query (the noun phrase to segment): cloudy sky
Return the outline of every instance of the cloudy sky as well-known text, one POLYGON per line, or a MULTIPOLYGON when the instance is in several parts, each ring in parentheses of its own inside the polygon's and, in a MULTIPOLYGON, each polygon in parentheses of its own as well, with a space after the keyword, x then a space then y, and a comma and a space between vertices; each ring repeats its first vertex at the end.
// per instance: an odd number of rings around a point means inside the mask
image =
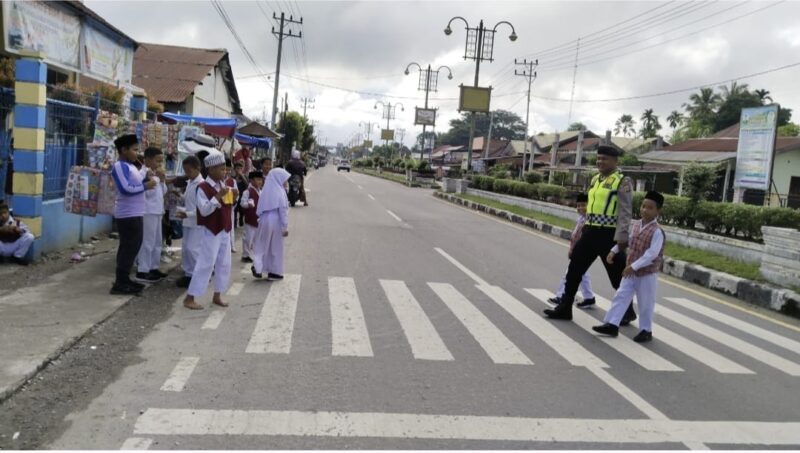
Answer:
MULTIPOLYGON (((440 73, 438 93, 431 93, 431 105, 439 108, 439 131, 457 114, 458 85, 474 83, 475 62, 463 60, 466 34, 463 21, 454 21, 450 37, 442 32, 452 16, 463 16, 474 28, 482 18, 489 28, 501 21, 511 21, 519 38, 514 42, 509 41, 510 28, 502 24, 497 30, 493 61, 480 64, 480 86, 493 86, 492 108, 508 109, 525 118, 527 81, 514 75, 514 59, 539 59, 538 78, 533 85, 530 133, 564 130, 569 121, 582 121, 595 131, 605 131, 624 112, 637 117, 648 107, 663 119, 686 100, 690 92, 653 96, 800 63, 800 2, 652 1, 605 2, 563 1, 558 2, 440 1, 412 2, 386 1, 346 2, 334 1, 260 1, 222 2, 242 41, 260 69, 252 65, 210 2, 125 2, 85 1, 88 6, 138 41, 229 50, 244 113, 257 118, 271 111, 274 77, 268 82, 253 75, 274 73, 278 40, 271 33, 273 12, 303 17, 303 25, 290 27, 295 33, 302 30, 303 38, 285 40, 279 94, 288 92, 290 109, 299 111, 301 97, 315 98, 315 108, 307 113, 318 122, 319 136, 330 144, 345 142, 359 130, 358 122, 381 122, 381 109, 373 109, 377 100, 403 103, 391 127, 406 128, 405 143, 409 144, 422 128, 413 124, 413 109, 423 104, 424 93, 417 90, 418 75, 414 68, 408 77, 402 72, 410 62, 452 67, 453 80, 447 80, 445 69, 440 73), (571 116, 570 106, 577 41, 580 45, 571 116)), ((800 65, 741 80, 753 88, 768 88, 776 102, 795 110, 795 123, 800 117, 800 65)))

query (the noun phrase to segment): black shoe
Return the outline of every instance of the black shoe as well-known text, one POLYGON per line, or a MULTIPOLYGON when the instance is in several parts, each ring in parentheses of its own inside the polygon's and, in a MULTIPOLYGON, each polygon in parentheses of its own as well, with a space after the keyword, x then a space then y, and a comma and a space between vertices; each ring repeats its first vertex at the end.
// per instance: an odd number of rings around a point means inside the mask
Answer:
POLYGON ((254 266, 251 266, 251 270, 252 274, 255 278, 259 279, 263 278, 263 275, 261 273, 257 273, 255 270, 254 266))
POLYGON ((579 308, 587 308, 592 306, 596 304, 596 302, 595 298, 591 298, 589 299, 585 299, 580 302, 576 304, 579 308))
POLYGON ((187 276, 183 276, 176 281, 176 286, 182 288, 188 288, 190 284, 191 280, 191 277, 187 276))
POLYGON ((652 341, 652 332, 644 330, 641 330, 633 339, 634 342, 640 343, 652 341))
POLYGON ((148 283, 155 283, 161 280, 161 278, 151 273, 136 272, 136 278, 139 282, 148 283))
POLYGON ((115 295, 130 295, 139 296, 141 293, 141 289, 129 285, 123 284, 114 284, 110 290, 110 294, 115 295))
POLYGON ((127 280, 122 282, 123 287, 124 286, 130 286, 141 290, 145 288, 146 285, 136 282, 132 281, 134 280, 127 279, 127 280))
POLYGON ((572 321, 572 309, 571 304, 562 303, 551 309, 545 309, 544 311, 545 315, 551 319, 572 321))
POLYGON ((249 257, 242 257, 241 260, 241 262, 247 263, 251 263, 253 262, 251 258, 249 257))
POLYGON ((613 337, 617 337, 618 335, 619 328, 615 325, 608 323, 598 326, 592 326, 592 330, 601 334, 607 335, 613 337))
POLYGON ((282 280, 284 277, 281 275, 276 274, 272 273, 268 273, 268 277, 269 279, 278 280, 282 280))
POLYGON ((633 321, 637 319, 637 315, 635 313, 633 314, 624 316, 620 323, 620 326, 626 326, 628 325, 633 321))
POLYGON ((160 278, 161 279, 167 278, 168 276, 168 274, 162 272, 158 269, 154 269, 150 271, 150 275, 151 274, 160 278))
POLYGON ((561 301, 560 297, 555 296, 557 297, 548 298, 548 302, 557 306, 558 305, 562 302, 561 301))
POLYGON ((14 263, 21 266, 27 266, 30 264, 27 260, 23 258, 19 258, 15 256, 12 256, 11 259, 12 263, 14 263))

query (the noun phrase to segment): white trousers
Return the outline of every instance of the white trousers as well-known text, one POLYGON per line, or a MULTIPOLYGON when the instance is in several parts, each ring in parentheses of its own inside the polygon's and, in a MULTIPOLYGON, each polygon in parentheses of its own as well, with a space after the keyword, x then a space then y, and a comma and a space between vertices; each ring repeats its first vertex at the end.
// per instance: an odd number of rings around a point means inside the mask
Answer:
POLYGON ((640 277, 635 276, 623 278, 612 302, 612 306, 605 316, 604 322, 619 326, 622 319, 632 298, 635 294, 640 316, 639 325, 641 330, 652 332, 652 321, 654 313, 654 308, 656 300, 657 280, 657 272, 640 277))
MULTIPOLYGON (((591 285, 591 278, 587 271, 582 277, 580 284, 580 289, 584 300, 589 299, 593 299, 594 296, 591 285)), ((556 297, 562 298, 565 292, 566 280, 566 274, 561 280, 558 289, 556 293, 556 297)))
POLYGON ((181 249, 182 269, 185 275, 191 277, 193 274, 194 268, 196 264, 198 254, 197 245, 197 240, 200 233, 200 227, 191 227, 183 226, 182 251, 181 249))
POLYGON ((223 231, 216 235, 212 234, 206 227, 199 227, 195 233, 198 238, 198 254, 197 259, 188 290, 188 294, 194 297, 200 297, 205 293, 212 274, 214 272, 214 292, 223 293, 227 290, 230 277, 231 267, 231 236, 229 232, 223 231))
POLYGON ((24 258, 34 241, 34 235, 30 233, 23 233, 20 238, 13 242, 0 242, 0 256, 6 257, 13 256, 17 258, 24 258))
POLYGON ((141 247, 137 256, 137 271, 143 273, 147 273, 153 270, 159 269, 161 256, 162 244, 162 215, 145 214, 143 217, 143 238, 141 247))
POLYGON ((254 254, 254 249, 253 247, 256 234, 257 228, 250 225, 245 224, 244 229, 244 233, 242 237, 242 257, 252 257, 254 254))
POLYGON ((233 222, 234 217, 234 213, 235 205, 234 205, 230 207, 231 211, 232 227, 230 234, 230 247, 232 252, 235 251, 235 232, 236 226, 234 220, 233 222))

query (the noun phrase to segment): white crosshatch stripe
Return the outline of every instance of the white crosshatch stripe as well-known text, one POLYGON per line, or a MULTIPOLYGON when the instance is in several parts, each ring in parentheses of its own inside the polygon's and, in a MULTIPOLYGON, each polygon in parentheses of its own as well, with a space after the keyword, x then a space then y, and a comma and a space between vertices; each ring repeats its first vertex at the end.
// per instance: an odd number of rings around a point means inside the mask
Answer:
POLYGON ((130 450, 148 450, 153 441, 153 439, 137 437, 130 437, 124 441, 120 449, 121 450, 129 451, 130 450))
POLYGON ((373 353, 363 312, 353 278, 330 277, 328 285, 331 308, 332 330, 332 355, 337 356, 348 356, 371 357, 373 353))
MULTIPOLYGON (((664 343, 702 364, 711 368, 720 373, 727 374, 755 374, 755 372, 735 362, 708 348, 690 340, 659 324, 653 321, 652 326, 655 339, 664 343)), ((598 295, 595 295, 596 302, 598 307, 605 311, 609 310, 611 305, 610 301, 598 295)), ((658 317, 660 308, 657 303, 655 310, 655 316, 658 317)), ((638 329, 638 321, 635 321, 630 324, 638 329)))
MULTIPOLYGON (((600 324, 595 318, 579 310, 573 310, 573 321, 583 329, 591 334, 593 338, 598 339, 625 356, 645 369, 652 371, 683 371, 683 369, 674 364, 648 349, 643 345, 632 341, 629 337, 621 336, 617 338, 613 338, 595 335, 591 327, 600 324)), ((547 290, 541 289, 526 289, 527 292, 542 302, 547 302, 549 298, 554 297, 553 293, 547 290)))
POLYGON ((254 331, 246 348, 246 353, 271 353, 288 354, 290 351, 300 287, 301 275, 285 275, 283 280, 271 282, 270 290, 256 324, 254 331))
POLYGON ((438 334, 435 328, 404 282, 391 280, 380 280, 381 285, 398 320, 408 340, 414 357, 418 359, 452 361, 454 358, 438 334))
POLYGON ((227 311, 222 309, 216 309, 211 312, 201 328, 201 330, 214 330, 218 328, 221 322, 224 318, 227 311))
POLYGON ((178 362, 161 388, 162 391, 182 392, 187 382, 199 361, 199 357, 182 357, 178 362))

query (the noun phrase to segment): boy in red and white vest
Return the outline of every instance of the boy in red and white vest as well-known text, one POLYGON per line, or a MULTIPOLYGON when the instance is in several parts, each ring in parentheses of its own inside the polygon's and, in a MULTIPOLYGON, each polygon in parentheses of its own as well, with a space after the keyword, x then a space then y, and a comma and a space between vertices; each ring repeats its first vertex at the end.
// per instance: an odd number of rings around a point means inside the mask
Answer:
POLYGON ((221 298, 221 294, 227 290, 231 268, 231 232, 233 225, 232 215, 233 197, 233 190, 224 184, 225 170, 225 157, 221 152, 213 150, 203 159, 209 176, 197 186, 196 201, 197 211, 198 237, 198 256, 184 303, 185 308, 198 310, 204 308, 194 300, 205 293, 213 271, 214 274, 214 291, 212 303, 224 307, 229 306, 221 298))
POLYGON ((242 240, 242 262, 252 262, 251 254, 253 253, 253 243, 258 226, 258 217, 256 210, 264 181, 263 175, 261 171, 253 171, 248 174, 249 184, 247 189, 243 192, 240 203, 241 212, 245 222, 244 233, 242 240))
MULTIPOLYGON (((633 295, 635 294, 641 317, 639 324, 641 331, 633 338, 637 343, 652 341, 652 321, 656 299, 657 277, 663 257, 665 235, 657 220, 665 199, 660 193, 650 191, 646 194, 640 209, 641 220, 632 223, 630 244, 627 251, 627 265, 623 272, 623 279, 604 320, 605 324, 593 327, 594 331, 615 337, 618 335, 618 328, 633 295)), ((612 262, 618 250, 615 245, 607 258, 607 262, 612 262)))

